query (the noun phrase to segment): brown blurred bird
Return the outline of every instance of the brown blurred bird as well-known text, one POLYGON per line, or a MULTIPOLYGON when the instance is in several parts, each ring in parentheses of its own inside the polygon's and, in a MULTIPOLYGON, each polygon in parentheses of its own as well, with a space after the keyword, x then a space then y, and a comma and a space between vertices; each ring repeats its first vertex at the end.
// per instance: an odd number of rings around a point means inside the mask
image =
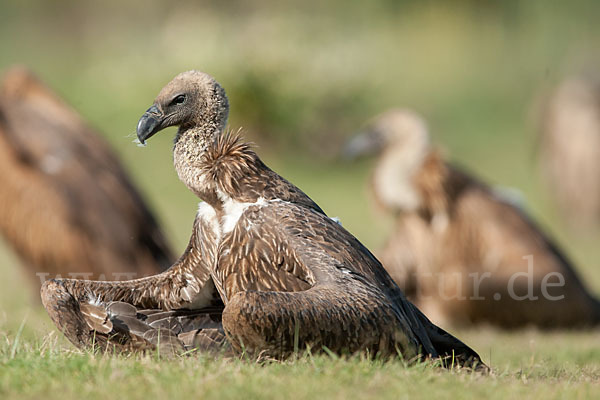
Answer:
POLYGON ((540 119, 539 146, 541 168, 545 178, 555 197, 562 214, 572 228, 585 231, 600 226, 600 79, 593 79, 582 75, 568 78, 558 85, 545 104, 540 119))
POLYGON ((83 121, 81 117, 25 68, 16 67, 6 72, 0 85, 0 225, 0 233, 18 255, 26 267, 28 277, 40 287, 43 280, 57 276, 85 277, 110 280, 149 275, 165 270, 174 258, 164 235, 151 212, 117 158, 103 139, 83 121))
POLYGON ((381 115, 368 127, 367 132, 354 138, 345 149, 348 157, 375 153, 379 155, 371 181, 371 188, 377 202, 396 218, 395 228, 381 254, 383 263, 390 274, 411 299, 437 322, 459 324, 485 322, 508 328, 532 324, 542 327, 571 327, 597 324, 600 320, 600 305, 582 284, 570 262, 547 235, 512 201, 458 168, 445 162, 431 144, 426 123, 420 116, 410 110, 396 109, 381 115))
POLYGON ((335 353, 366 352, 371 355, 396 356, 400 352, 408 361, 420 356, 441 359, 443 364, 482 365, 479 356, 465 344, 436 326, 406 299, 376 258, 353 236, 330 218, 302 191, 267 167, 253 150, 237 136, 224 133, 229 107, 224 89, 209 75, 196 71, 188 71, 177 76, 165 87, 138 123, 137 132, 141 143, 168 126, 179 126, 174 145, 174 163, 179 176, 192 192, 202 199, 187 250, 168 271, 152 277, 122 282, 100 282, 77 280, 55 280, 47 282, 42 289, 42 298, 51 318, 74 344, 85 348, 100 342, 112 348, 127 349, 161 348, 159 339, 164 332, 171 349, 188 349, 200 336, 204 344, 208 329, 216 349, 227 343, 235 352, 281 358, 308 347, 319 352, 325 347, 335 353), (147 317, 158 310, 179 312, 187 308, 199 322, 184 327, 181 321, 165 320, 159 328, 147 317), (222 309, 221 326, 216 328, 204 325, 210 320, 204 314, 222 309), (126 312, 112 310, 113 303, 126 312))

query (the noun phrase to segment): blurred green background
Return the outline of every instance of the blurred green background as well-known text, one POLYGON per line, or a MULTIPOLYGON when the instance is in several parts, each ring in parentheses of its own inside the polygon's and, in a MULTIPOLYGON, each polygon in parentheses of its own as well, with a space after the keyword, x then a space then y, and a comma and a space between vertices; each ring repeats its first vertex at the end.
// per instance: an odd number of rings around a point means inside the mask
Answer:
MULTIPOLYGON (((533 216, 555 236, 575 261, 592 291, 600 294, 599 234, 575 235, 566 230, 540 180, 535 158, 536 104, 566 74, 594 62, 600 42, 600 1, 507 0, 503 1, 452 0, 448 1, 337 0, 325 2, 309 0, 209 1, 106 0, 94 1, 56 0, 0 1, 0 70, 16 63, 27 65, 98 129, 115 148, 156 211, 179 252, 187 243, 198 200, 178 180, 171 163, 172 130, 155 137, 145 149, 132 144, 137 120, 164 84, 181 71, 198 68, 215 76, 227 90, 231 102, 230 125, 235 129, 241 126, 267 164, 310 194, 330 216, 339 216, 346 227, 374 251, 381 246, 390 228, 389 217, 373 212, 366 185, 372 160, 348 165, 336 159, 340 145, 372 117, 390 107, 407 106, 416 109, 428 119, 435 141, 455 160, 491 183, 521 189, 533 216)), ((0 287, 0 328, 15 330, 26 312, 27 284, 16 268, 15 258, 4 248, 0 250, 0 269, 6 278, 0 287)))

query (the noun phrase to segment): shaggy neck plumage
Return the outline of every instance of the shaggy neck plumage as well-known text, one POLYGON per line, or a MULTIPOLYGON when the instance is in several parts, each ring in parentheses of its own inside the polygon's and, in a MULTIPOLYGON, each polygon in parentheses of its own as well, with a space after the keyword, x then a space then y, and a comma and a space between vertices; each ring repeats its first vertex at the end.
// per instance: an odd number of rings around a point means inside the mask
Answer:
POLYGON ((255 201, 259 198, 264 179, 261 179, 261 172, 269 171, 248 144, 243 142, 239 136, 226 133, 220 133, 216 134, 204 131, 200 128, 193 128, 181 134, 174 147, 174 157, 175 167, 180 178, 192 192, 209 204, 218 212, 223 208, 223 204, 228 201, 249 202, 255 201))

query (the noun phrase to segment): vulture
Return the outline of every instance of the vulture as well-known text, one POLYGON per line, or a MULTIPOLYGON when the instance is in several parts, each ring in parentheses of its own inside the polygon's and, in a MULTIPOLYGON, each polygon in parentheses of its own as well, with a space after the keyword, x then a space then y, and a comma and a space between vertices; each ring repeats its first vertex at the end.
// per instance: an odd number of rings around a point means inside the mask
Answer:
POLYGON ((586 290, 570 261, 557 246, 513 200, 488 186, 463 170, 445 161, 430 141, 429 131, 423 118, 411 110, 395 109, 380 115, 362 133, 351 139, 344 150, 347 157, 371 154, 379 154, 371 180, 371 189, 377 203, 395 219, 393 231, 380 254, 384 266, 410 299, 437 323, 458 325, 485 323, 509 329, 530 325, 546 328, 584 327, 600 322, 600 302, 586 290))
POLYGON ((600 225, 600 79, 592 79, 583 75, 570 77, 559 84, 546 102, 541 113, 538 141, 540 168, 562 214, 573 229, 587 231, 600 225))
POLYGON ((166 270, 175 258, 155 218, 108 144, 67 105, 30 72, 22 67, 15 67, 6 72, 0 85, 0 211, 0 234, 20 258, 28 276, 39 290, 43 281, 56 276, 117 280, 156 274, 166 270))
POLYGON ((406 360, 433 359, 446 366, 457 365, 486 369, 478 355, 464 343, 435 325, 406 298, 377 259, 351 234, 324 213, 320 207, 298 188, 267 167, 249 145, 225 129, 229 108, 226 92, 210 75, 197 71, 188 71, 178 75, 160 91, 153 104, 138 121, 137 134, 142 144, 156 133, 169 126, 179 126, 174 142, 174 165, 179 177, 188 188, 201 199, 188 247, 178 261, 168 270, 155 276, 121 282, 63 279, 48 280, 41 289, 42 300, 52 320, 71 342, 80 347, 97 346, 118 351, 156 349, 164 353, 175 351, 223 351, 265 358, 283 359, 305 349, 343 354, 359 353, 383 357, 399 356, 406 360))

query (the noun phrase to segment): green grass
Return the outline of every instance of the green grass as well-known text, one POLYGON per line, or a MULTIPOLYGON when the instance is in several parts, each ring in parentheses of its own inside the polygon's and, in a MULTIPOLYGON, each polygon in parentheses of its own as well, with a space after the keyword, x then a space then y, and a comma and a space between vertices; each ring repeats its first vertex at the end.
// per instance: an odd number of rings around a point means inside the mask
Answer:
POLYGON ((122 398, 179 398, 183 396, 229 398, 280 398, 309 399, 318 397, 346 399, 381 398, 511 398, 535 397, 546 398, 591 398, 598 389, 600 374, 599 353, 595 345, 599 335, 579 334, 574 337, 580 341, 580 346, 568 353, 552 351, 554 337, 532 332, 522 332, 520 336, 528 340, 525 350, 514 347, 517 341, 514 335, 486 332, 487 339, 494 342, 498 360, 492 363, 495 371, 489 376, 441 370, 429 364, 407 366, 399 361, 382 362, 365 360, 360 358, 338 359, 325 356, 305 356, 293 361, 263 364, 242 360, 218 360, 201 357, 187 357, 168 360, 160 359, 155 355, 117 356, 97 355, 66 349, 54 335, 34 343, 19 344, 13 354, 13 338, 3 339, 0 348, 0 395, 3 399, 18 398, 103 398, 115 396, 122 398))
MULTIPOLYGON (((173 244, 181 251, 187 242, 198 201, 178 180, 171 163, 170 150, 173 130, 156 136, 145 149, 131 144, 137 119, 151 103, 159 88, 178 72, 196 67, 216 76, 230 95, 232 128, 243 126, 247 136, 258 144, 258 152, 269 165, 303 189, 371 249, 380 248, 391 227, 390 217, 374 212, 365 185, 372 161, 346 165, 334 158, 340 144, 374 115, 392 106, 413 106, 427 117, 435 140, 453 159, 492 183, 521 189, 532 215, 550 232, 573 259, 590 290, 600 294, 600 232, 581 235, 566 230, 538 177, 534 152, 533 106, 543 93, 566 73, 593 61, 600 33, 598 1, 410 1, 259 1, 252 7, 246 2, 210 2, 142 0, 90 2, 64 0, 60 2, 4 0, 0 14, 0 69, 17 62, 27 64, 98 129, 113 145, 161 219, 173 244)), ((322 356, 266 365, 199 358, 157 360, 155 356, 107 357, 78 352, 55 331, 9 249, 0 249, 0 398, 150 398, 159 397, 356 398, 592 398, 600 389, 600 331, 546 333, 528 329, 507 334, 484 327, 457 331, 457 335, 475 348, 496 372, 489 377, 441 371, 425 366, 406 367, 400 362, 374 363, 358 359, 338 360, 322 356)))

